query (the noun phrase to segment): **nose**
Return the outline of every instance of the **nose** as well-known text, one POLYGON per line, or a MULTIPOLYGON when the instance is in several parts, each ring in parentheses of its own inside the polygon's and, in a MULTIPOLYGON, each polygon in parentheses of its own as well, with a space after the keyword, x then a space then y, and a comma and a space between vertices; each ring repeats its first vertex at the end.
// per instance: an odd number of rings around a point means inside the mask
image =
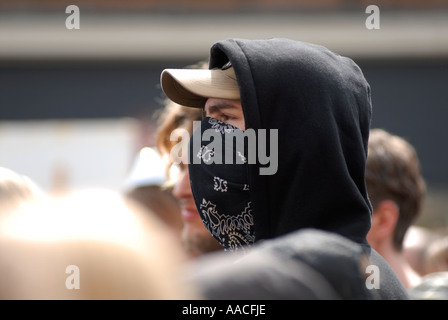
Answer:
POLYGON ((189 198, 187 197, 192 197, 192 193, 190 183, 188 168, 185 168, 181 173, 178 181, 175 185, 173 190, 173 194, 178 200, 189 198))

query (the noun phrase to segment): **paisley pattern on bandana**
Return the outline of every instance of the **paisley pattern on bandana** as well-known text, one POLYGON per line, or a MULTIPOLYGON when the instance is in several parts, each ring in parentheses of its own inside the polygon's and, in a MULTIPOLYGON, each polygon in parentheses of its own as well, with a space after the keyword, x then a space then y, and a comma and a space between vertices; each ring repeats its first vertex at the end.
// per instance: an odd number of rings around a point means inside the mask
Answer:
POLYGON ((204 162, 209 163, 214 155, 214 150, 212 149, 210 149, 206 146, 201 146, 201 147, 197 154, 197 157, 203 160, 204 162))
POLYGON ((213 118, 207 118, 209 119, 208 122, 211 126, 211 128, 216 130, 216 131, 222 133, 220 134, 230 133, 234 131, 235 127, 229 124, 227 124, 223 122, 213 118))
POLYGON ((216 205, 205 199, 203 199, 200 208, 200 212, 206 227, 209 231, 219 242, 222 246, 232 251, 240 249, 254 243, 253 227, 254 225, 251 206, 251 202, 248 202, 247 206, 244 211, 236 215, 228 214, 220 214, 217 210, 216 205))
POLYGON ((214 190, 216 191, 227 192, 227 181, 218 177, 214 177, 214 190))

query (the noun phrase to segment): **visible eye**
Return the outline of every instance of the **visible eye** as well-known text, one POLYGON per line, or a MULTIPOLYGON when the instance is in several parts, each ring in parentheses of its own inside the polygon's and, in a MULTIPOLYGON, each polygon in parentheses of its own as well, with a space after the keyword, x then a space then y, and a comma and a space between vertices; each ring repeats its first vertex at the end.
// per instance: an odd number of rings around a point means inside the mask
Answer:
POLYGON ((227 122, 231 121, 235 119, 236 118, 232 116, 227 114, 219 114, 217 118, 219 120, 223 122, 227 122))
POLYGON ((219 110, 215 110, 214 108, 211 108, 211 110, 204 110, 203 115, 203 117, 208 117, 216 119, 223 122, 228 122, 234 120, 235 120, 235 116, 223 112, 219 110))
POLYGON ((204 107, 205 115, 207 117, 213 118, 241 129, 244 130, 245 127, 244 122, 244 117, 241 104, 239 101, 237 101, 222 99, 209 98, 206 103, 204 107))

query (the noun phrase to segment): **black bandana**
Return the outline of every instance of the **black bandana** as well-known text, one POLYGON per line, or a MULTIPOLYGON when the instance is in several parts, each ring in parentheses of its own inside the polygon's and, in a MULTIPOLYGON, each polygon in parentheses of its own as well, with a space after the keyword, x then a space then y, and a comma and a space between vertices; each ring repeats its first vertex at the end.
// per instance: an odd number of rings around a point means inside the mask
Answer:
POLYGON ((192 191, 196 205, 205 226, 212 235, 225 249, 233 251, 254 243, 254 227, 249 190, 247 170, 247 149, 244 145, 244 141, 228 138, 233 135, 244 132, 237 128, 215 119, 206 117, 201 123, 201 127, 195 130, 190 141, 189 172, 192 191))

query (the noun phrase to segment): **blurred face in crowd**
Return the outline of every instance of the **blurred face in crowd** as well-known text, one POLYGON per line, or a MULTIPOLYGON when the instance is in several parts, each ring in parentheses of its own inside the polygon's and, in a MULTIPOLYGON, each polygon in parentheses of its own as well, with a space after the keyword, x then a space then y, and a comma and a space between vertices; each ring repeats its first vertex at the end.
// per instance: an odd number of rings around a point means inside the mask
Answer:
POLYGON ((180 170, 179 179, 176 184, 173 191, 174 196, 180 201, 182 218, 184 222, 184 226, 182 232, 182 239, 187 253, 192 257, 196 257, 208 252, 216 250, 223 250, 222 246, 216 241, 205 227, 195 205, 194 199, 191 189, 188 168, 186 165, 180 164, 180 170))

